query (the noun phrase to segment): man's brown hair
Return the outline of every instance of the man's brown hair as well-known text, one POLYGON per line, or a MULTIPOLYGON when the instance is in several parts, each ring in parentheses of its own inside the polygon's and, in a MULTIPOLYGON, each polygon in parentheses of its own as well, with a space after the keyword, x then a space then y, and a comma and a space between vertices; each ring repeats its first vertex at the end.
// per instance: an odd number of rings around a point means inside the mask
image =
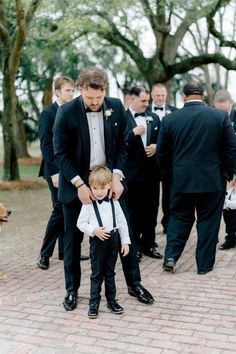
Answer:
POLYGON ((54 81, 54 90, 60 90, 62 86, 63 85, 67 83, 75 87, 75 83, 73 79, 67 76, 61 76, 57 78, 54 81))
POLYGON ((96 67, 88 67, 82 71, 78 77, 77 83, 79 87, 86 88, 90 87, 97 90, 99 89, 102 90, 102 91, 106 89, 108 81, 107 75, 103 70, 96 67))

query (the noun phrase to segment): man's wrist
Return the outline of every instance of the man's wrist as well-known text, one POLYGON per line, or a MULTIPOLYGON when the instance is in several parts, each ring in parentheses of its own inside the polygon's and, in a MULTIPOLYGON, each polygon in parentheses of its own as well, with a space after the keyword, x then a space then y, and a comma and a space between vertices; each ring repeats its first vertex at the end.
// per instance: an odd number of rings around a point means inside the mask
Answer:
POLYGON ((74 185, 77 189, 83 186, 84 185, 86 184, 81 180, 77 180, 74 184, 74 185))

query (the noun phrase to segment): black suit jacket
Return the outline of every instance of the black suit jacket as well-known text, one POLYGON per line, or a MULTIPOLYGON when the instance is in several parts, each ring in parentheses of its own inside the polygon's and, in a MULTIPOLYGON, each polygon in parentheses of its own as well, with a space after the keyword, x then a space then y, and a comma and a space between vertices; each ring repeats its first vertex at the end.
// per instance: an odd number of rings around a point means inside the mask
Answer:
MULTIPOLYGON (((165 107, 166 115, 172 113, 173 111, 178 110, 178 108, 167 103, 166 102, 165 107)), ((148 111, 152 112, 152 104, 151 102, 148 106, 147 111, 148 111)), ((153 112, 154 113, 157 115, 158 115, 158 110, 154 111, 156 112, 153 112)))
MULTIPOLYGON (((69 203, 77 198, 77 189, 72 185, 71 180, 78 174, 86 183, 89 174, 90 158, 90 138, 87 118, 83 102, 81 97, 77 97, 72 101, 61 106, 58 110, 53 130, 54 134, 54 149, 56 160, 60 170, 59 179, 59 199, 64 203, 69 203)), ((107 109, 112 109, 112 114, 108 117, 104 117, 104 132, 105 146, 106 164, 111 170, 116 169, 124 171, 125 161, 126 161, 128 144, 127 143, 127 125, 124 107, 119 99, 113 98, 105 97, 102 107, 104 113, 107 109)))
POLYGON ((59 170, 55 160, 53 148, 53 130, 52 130, 54 123, 57 111, 59 106, 55 101, 54 103, 41 112, 39 119, 38 128, 38 133, 40 141, 40 146, 42 154, 42 161, 40 167, 38 176, 42 176, 46 179, 53 175, 58 173, 59 170))
POLYGON ((236 146, 236 139, 228 114, 224 111, 206 106, 203 102, 197 101, 186 103, 184 107, 174 112, 163 119, 158 140, 157 153, 163 173, 171 172, 172 184, 173 191, 185 193, 196 193, 222 191, 225 187, 225 181, 232 179, 235 168, 236 146))
MULTIPOLYGON (((126 112, 126 116, 128 124, 128 156, 126 166, 124 172, 128 186, 138 184, 144 181, 160 178, 160 172, 157 166, 156 156, 148 157, 145 152, 144 147, 141 136, 134 134, 133 130, 137 125, 135 119, 129 109, 126 112)), ((153 144, 157 144, 157 139, 160 127, 160 120, 158 116, 150 111, 146 111, 146 117, 150 117, 153 119, 147 125, 147 145, 153 144)))
POLYGON ((230 119, 235 132, 236 134, 236 110, 234 109, 233 108, 230 114, 230 119))

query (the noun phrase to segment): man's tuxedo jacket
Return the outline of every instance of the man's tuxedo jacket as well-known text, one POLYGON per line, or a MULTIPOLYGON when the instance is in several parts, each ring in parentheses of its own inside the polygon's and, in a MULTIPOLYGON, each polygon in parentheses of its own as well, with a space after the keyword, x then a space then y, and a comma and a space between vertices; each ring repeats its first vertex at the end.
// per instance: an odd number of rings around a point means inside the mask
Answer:
POLYGON ((236 110, 234 109, 233 108, 230 114, 230 119, 235 132, 236 134, 236 110))
MULTIPOLYGON (((126 112, 126 116, 128 124, 128 156, 126 166, 124 172, 128 186, 130 185, 134 185, 149 179, 150 181, 160 176, 160 172, 157 166, 156 156, 148 157, 145 152, 143 143, 140 135, 134 135, 133 128, 137 127, 135 119, 129 109, 126 112)), ((147 122, 147 146, 151 144, 156 144, 160 127, 160 120, 156 114, 155 114, 148 111, 145 113, 147 118, 150 117, 154 120, 147 122)))
POLYGON ((53 175, 58 173, 59 170, 55 160, 53 148, 53 132, 52 130, 54 123, 57 111, 59 106, 55 101, 54 103, 41 112, 39 119, 38 133, 40 141, 40 146, 43 158, 40 167, 38 176, 42 176, 46 179, 53 175))
POLYGON ((194 101, 185 104, 182 109, 177 110, 163 119, 161 125, 157 147, 157 153, 163 173, 171 172, 173 191, 184 193, 194 193, 215 192, 225 190, 225 181, 233 179, 233 174, 235 170, 236 150, 236 138, 228 114, 221 110, 206 106, 204 102, 194 101))
MULTIPOLYGON (((57 163, 60 171, 59 176, 59 200, 65 203, 69 203, 77 198, 77 190, 70 181, 78 174, 85 183, 89 175, 90 161, 90 140, 88 123, 84 105, 81 97, 77 97, 70 102, 63 105, 58 110, 53 130, 54 136, 54 151, 57 163)), ((118 169, 123 172, 127 156, 127 125, 124 107, 119 99, 107 97, 105 97, 102 107, 104 124, 104 134, 105 146, 106 164, 111 170, 118 169), (106 116, 106 112, 111 112, 111 116, 106 116)))

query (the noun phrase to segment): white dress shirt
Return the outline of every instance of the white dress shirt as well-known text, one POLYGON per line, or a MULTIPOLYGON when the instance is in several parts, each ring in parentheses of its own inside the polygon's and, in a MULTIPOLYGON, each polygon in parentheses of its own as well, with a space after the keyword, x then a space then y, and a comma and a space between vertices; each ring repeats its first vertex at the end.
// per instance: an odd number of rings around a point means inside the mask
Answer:
POLYGON ((156 114, 156 116, 157 114, 160 120, 160 122, 165 115, 166 115, 166 111, 165 104, 162 106, 159 107, 164 109, 163 110, 157 109, 155 111, 155 107, 157 107, 154 103, 153 101, 152 104, 152 112, 156 114))
MULTIPOLYGON (((138 125, 136 126, 142 125, 146 128, 144 133, 141 136, 141 137, 143 144, 144 148, 146 148, 147 144, 147 126, 146 117, 144 116, 138 116, 134 118, 136 123, 138 125)), ((135 113, 138 113, 134 111, 130 108, 129 109, 133 116, 134 117, 135 113)))
MULTIPOLYGON (((93 233, 94 229, 100 227, 98 223, 96 215, 94 209, 93 204, 86 204, 88 205, 83 204, 80 214, 77 221, 77 227, 85 234, 92 237, 94 236, 93 233)), ((129 244, 131 243, 126 219, 120 205, 118 201, 113 200, 115 212, 116 222, 117 228, 119 231, 121 239, 121 244, 129 244)), ((101 204, 97 203, 97 204, 102 221, 103 225, 108 232, 114 229, 113 226, 113 220, 111 204, 110 202, 103 201, 101 204)))
POLYGON ((106 160, 105 153, 104 130, 103 113, 101 112, 88 112, 90 113, 86 113, 89 128, 90 142, 90 170, 94 168, 94 167, 98 165, 105 164, 106 160))

